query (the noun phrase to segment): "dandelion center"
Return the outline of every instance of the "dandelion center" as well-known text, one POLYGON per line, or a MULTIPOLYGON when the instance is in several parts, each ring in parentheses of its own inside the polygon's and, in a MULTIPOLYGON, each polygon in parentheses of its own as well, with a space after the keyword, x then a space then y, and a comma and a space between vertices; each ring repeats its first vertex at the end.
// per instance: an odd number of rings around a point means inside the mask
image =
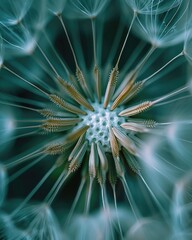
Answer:
POLYGON ((83 124, 87 125, 90 127, 87 131, 86 137, 89 142, 89 146, 93 142, 97 143, 100 142, 106 152, 111 152, 109 134, 109 127, 120 127, 121 124, 125 122, 125 118, 121 117, 118 116, 118 114, 122 109, 123 108, 118 108, 114 110, 116 111, 111 111, 109 108, 105 109, 103 108, 103 104, 99 104, 98 102, 91 104, 95 108, 94 112, 90 111, 88 111, 86 116, 83 119, 83 124))

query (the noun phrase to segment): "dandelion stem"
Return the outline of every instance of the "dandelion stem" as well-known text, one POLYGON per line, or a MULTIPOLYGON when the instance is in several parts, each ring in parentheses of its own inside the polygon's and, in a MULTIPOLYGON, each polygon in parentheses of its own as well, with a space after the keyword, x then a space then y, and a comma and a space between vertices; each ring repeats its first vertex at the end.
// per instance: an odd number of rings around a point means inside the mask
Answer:
POLYGON ((71 208, 69 213, 67 217, 67 219, 65 223, 65 225, 68 225, 74 212, 75 208, 77 204, 81 194, 86 181, 86 178, 82 178, 80 185, 77 192, 71 208))
POLYGON ((33 108, 28 107, 17 104, 9 103, 10 102, 5 102, 0 100, 0 103, 4 105, 15 107, 24 109, 36 112, 38 112, 38 110, 33 108))
POLYGON ((60 189, 64 183, 67 178, 69 177, 70 173, 70 172, 66 174, 66 171, 63 171, 63 172, 57 180, 51 190, 48 194, 45 199, 45 203, 46 201, 48 205, 51 205, 60 189))
POLYGON ((134 215, 136 219, 139 219, 139 215, 140 215, 138 211, 137 212, 137 207, 135 202, 130 191, 129 187, 127 183, 124 174, 120 179, 123 185, 124 190, 127 198, 132 210, 134 215))
POLYGON ((105 198, 104 188, 104 184, 100 183, 101 193, 102 204, 103 206, 104 211, 106 211, 106 207, 105 198))
POLYGON ((134 14, 131 22, 126 36, 120 52, 115 66, 118 68, 119 63, 124 49, 128 39, 131 29, 136 18, 137 14, 134 10, 134 14))
POLYGON ((37 46, 43 56, 53 71, 56 75, 58 78, 59 74, 58 73, 50 61, 47 56, 39 45, 38 43, 37 46))
POLYGON ((42 149, 39 149, 29 154, 25 155, 26 156, 19 158, 21 159, 15 160, 13 162, 6 164, 7 169, 8 168, 12 168, 24 162, 29 160, 42 154, 43 153, 42 149))
POLYGON ((38 133, 38 132, 36 129, 35 131, 29 132, 23 134, 17 135, 13 137, 8 139, 4 139, 4 141, 1 141, 1 145, 3 144, 7 144, 5 143, 12 141, 16 139, 20 139, 19 138, 28 136, 33 135, 38 133))
POLYGON ((104 211, 105 212, 107 216, 107 220, 109 221, 109 227, 111 234, 112 239, 114 240, 114 235, 113 233, 111 219, 109 213, 109 207, 106 195, 106 191, 105 186, 103 183, 100 184, 101 190, 102 203, 104 211))
POLYGON ((189 89, 189 87, 187 86, 185 86, 168 94, 166 94, 166 95, 161 97, 156 100, 153 101, 152 104, 156 104, 167 99, 172 97, 185 91, 189 89))
POLYGON ((87 197, 85 211, 86 216, 89 212, 91 198, 92 188, 93 183, 93 179, 94 178, 90 177, 89 186, 87 197))
POLYGON ((143 182, 147 189, 151 195, 153 199, 161 211, 166 221, 167 221, 168 217, 167 218, 167 213, 162 206, 154 194, 150 188, 141 174, 139 174, 139 176, 143 182))
POLYGON ((134 71, 137 72, 139 72, 143 66, 152 54, 156 49, 156 46, 152 45, 151 47, 145 56, 136 67, 134 71))
POLYGON ((9 177, 9 180, 8 180, 10 184, 12 182, 22 174, 32 167, 38 163, 47 156, 45 155, 43 155, 41 156, 34 161, 31 162, 27 165, 22 168, 19 169, 19 170, 9 177))
POLYGON ((117 202, 115 190, 115 186, 113 183, 112 187, 114 200, 115 209, 117 218, 119 231, 121 239, 122 240, 123 240, 123 234, 120 222, 118 213, 117 202))
POLYGON ((93 43, 93 47, 94 63, 94 72, 95 82, 96 92, 99 103, 101 102, 101 83, 100 72, 98 66, 97 60, 96 47, 96 41, 95 24, 95 19, 93 18, 91 18, 92 35, 93 43))
POLYGON ((142 80, 145 84, 149 79, 150 79, 156 75, 166 67, 174 61, 181 56, 185 55, 184 54, 183 51, 174 57, 163 66, 154 73, 148 77, 142 80))
POLYGON ((12 212, 11 216, 14 216, 17 212, 21 210, 22 208, 34 195, 44 183, 53 172, 56 168, 56 165, 52 166, 51 168, 44 176, 40 181, 30 193, 19 206, 19 207, 15 209, 13 213, 12 212))
POLYGON ((45 95, 48 96, 48 93, 47 93, 32 83, 27 80, 16 73, 9 68, 4 65, 3 68, 9 72, 14 75, 28 84, 35 88, 41 92, 45 95))
POLYGON ((92 31, 93 45, 93 49, 94 61, 94 65, 97 66, 97 62, 96 51, 96 40, 95 25, 95 19, 93 18, 91 18, 91 23, 92 31))
POLYGON ((70 76, 70 73, 68 68, 64 62, 63 58, 62 60, 58 53, 55 49, 46 32, 44 30, 43 33, 45 36, 47 40, 47 41, 49 44, 55 55, 65 70, 68 76, 70 76))
MULTIPOLYGON (((40 125, 34 125, 30 126, 18 127, 14 128, 14 130, 20 130, 34 128, 38 128, 42 126, 40 125)), ((5 129, 1 130, 0 131, 1 132, 8 131, 5 129)))
POLYGON ((69 44, 70 48, 72 52, 73 57, 75 62, 76 67, 79 67, 78 64, 77 60, 73 47, 70 39, 65 25, 63 19, 61 15, 58 15, 58 17, 61 23, 63 29, 67 38, 67 40, 69 44))

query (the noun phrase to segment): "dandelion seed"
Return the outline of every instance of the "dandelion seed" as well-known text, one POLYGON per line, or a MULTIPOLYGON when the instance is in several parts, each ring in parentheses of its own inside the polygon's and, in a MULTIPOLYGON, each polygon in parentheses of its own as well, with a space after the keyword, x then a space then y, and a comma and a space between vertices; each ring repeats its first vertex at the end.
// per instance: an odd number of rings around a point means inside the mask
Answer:
POLYGON ((158 11, 159 6, 161 9, 161 3, 156 3, 155 10, 150 13, 146 13, 141 15, 137 18, 138 22, 137 28, 140 30, 136 32, 152 43, 152 45, 161 47, 172 46, 184 40, 186 28, 186 26, 190 20, 187 15, 188 15, 188 9, 190 5, 189 1, 172 1, 166 6, 167 3, 165 1, 165 12, 158 11))
POLYGON ((62 1, 63 0, 56 1, 52 0, 48 0, 48 8, 54 15, 58 15, 62 14, 63 11, 66 3, 66 0, 62 1))
POLYGON ((19 0, 19 1, 12 3, 4 1, 1 2, 1 17, 0 21, 1 21, 6 24, 11 25, 16 25, 20 23, 23 19, 30 9, 32 4, 32 0, 19 0))
POLYGON ((130 1, 128 0, 123 1, 130 7, 131 7, 132 10, 141 14, 149 14, 153 13, 155 14, 167 11, 171 6, 173 8, 180 4, 182 0, 175 0, 167 2, 166 0, 155 1, 151 0, 144 1, 142 0, 132 0, 130 1))

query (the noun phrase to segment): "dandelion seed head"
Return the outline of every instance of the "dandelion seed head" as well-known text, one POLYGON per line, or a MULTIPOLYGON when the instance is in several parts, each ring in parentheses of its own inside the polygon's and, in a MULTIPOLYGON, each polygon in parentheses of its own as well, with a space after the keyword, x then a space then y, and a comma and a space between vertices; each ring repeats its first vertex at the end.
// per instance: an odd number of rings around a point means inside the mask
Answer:
POLYGON ((1 14, 0 21, 12 26, 19 24, 21 22, 28 12, 32 4, 33 0, 18 0, 13 2, 2 0, 0 4, 0 16, 1 14))
POLYGON ((77 1, 71 0, 70 3, 72 5, 68 5, 74 10, 72 11, 69 17, 73 16, 73 15, 79 18, 95 18, 98 14, 99 16, 100 12, 104 10, 104 9, 107 5, 110 0, 94 0, 96 1, 89 0, 77 1))
MULTIPOLYGON (((184 200, 184 185, 179 192, 176 185, 176 193, 172 202, 171 192, 176 178, 190 165, 191 147, 191 110, 191 97, 188 92, 190 83, 186 87, 185 68, 183 63, 186 59, 190 62, 191 37, 186 34, 186 27, 191 28, 188 17, 188 0, 139 0, 122 0, 126 7, 124 16, 119 1, 115 1, 103 0, 41 0, 19 0, 12 5, 17 9, 12 13, 5 3, 6 14, 0 18, 0 28, 1 32, 0 45, 1 90, 0 103, 14 111, 14 118, 2 108, 0 115, 2 137, 0 143, 6 147, 13 142, 11 151, 2 151, 0 166, 0 206, 7 204, 5 199, 22 198, 21 204, 13 200, 15 206, 11 206, 9 222, 3 226, 5 232, 3 236, 10 240, 23 238, 36 239, 64 240, 64 235, 52 210, 54 209, 62 226, 65 220, 64 230, 69 234, 69 239, 126 239, 154 239, 158 232, 162 239, 164 225, 158 219, 168 220, 167 213, 171 203, 175 201, 175 212, 184 205, 182 201, 177 201, 177 195, 184 200), (65 205, 71 209, 61 217, 60 207, 65 205), (125 204, 129 214, 119 211, 119 203, 125 204), (189 36, 184 44, 184 35, 189 36), (8 185, 11 191, 6 194, 8 185), (155 228, 155 234, 149 231, 155 228), (176 46, 180 42, 184 46, 176 46), (129 25, 127 19, 132 19, 129 25), (22 1, 27 5, 20 5, 22 1), (17 189, 18 184, 23 186, 17 189), (14 109, 18 109, 18 115, 14 109), (177 49, 180 53, 176 54, 177 49)), ((177 215, 186 213, 181 210, 177 215)), ((2 216, 0 211, 0 222, 2 216)))
POLYGON ((53 13, 55 15, 60 15, 62 13, 66 3, 66 0, 57 0, 59 1, 52 0, 48 0, 48 7, 49 11, 53 13))

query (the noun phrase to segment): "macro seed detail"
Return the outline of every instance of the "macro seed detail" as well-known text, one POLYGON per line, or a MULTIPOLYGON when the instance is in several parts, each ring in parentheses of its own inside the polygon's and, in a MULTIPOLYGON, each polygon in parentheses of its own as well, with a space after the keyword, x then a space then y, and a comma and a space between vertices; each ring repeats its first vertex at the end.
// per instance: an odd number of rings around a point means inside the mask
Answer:
POLYGON ((0 151, 1 155, 0 166, 0 239, 16 240, 27 239, 33 240, 94 239, 156 239, 156 236, 163 238, 188 240, 192 234, 188 218, 192 209, 190 202, 186 196, 191 196, 191 145, 192 113, 190 108, 192 99, 192 1, 188 0, 120 0, 45 0, 41 1, 31 0, 0 0, 0 69, 1 73, 0 90, 0 103, 2 107, 0 117, 0 151), (52 213, 51 208, 55 210, 59 223, 52 213), (161 234, 166 232, 165 237, 161 234))
POLYGON ((87 111, 87 115, 83 117, 83 121, 78 124, 88 125, 89 129, 87 130, 86 137, 89 142, 90 146, 92 141, 96 143, 100 142, 106 152, 111 152, 110 146, 109 135, 109 128, 115 126, 113 127, 118 127, 125 122, 125 118, 123 117, 119 117, 118 114, 122 109, 123 108, 118 108, 114 111, 110 111, 110 106, 106 109, 104 109, 103 104, 99 104, 98 102, 92 104, 95 110, 94 112, 90 111, 87 111))

